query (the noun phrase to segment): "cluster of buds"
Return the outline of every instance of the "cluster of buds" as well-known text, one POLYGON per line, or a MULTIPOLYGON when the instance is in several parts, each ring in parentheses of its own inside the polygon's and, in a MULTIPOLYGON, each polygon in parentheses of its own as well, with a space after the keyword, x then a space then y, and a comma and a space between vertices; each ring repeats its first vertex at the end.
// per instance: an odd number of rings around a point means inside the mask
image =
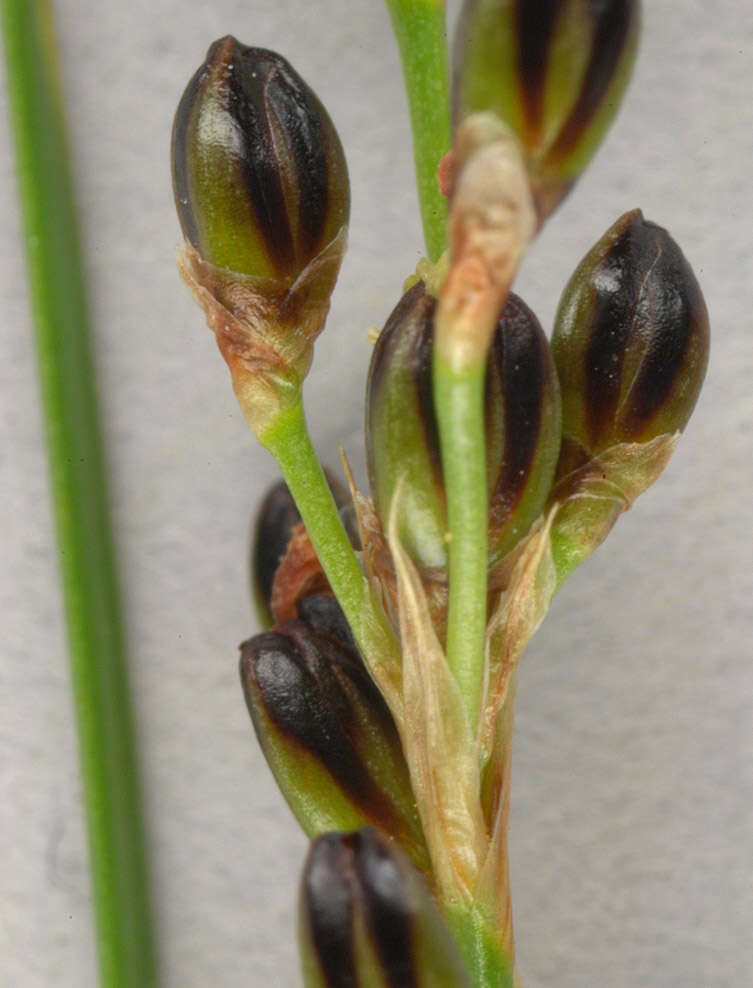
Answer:
MULTIPOLYGON (((708 357, 708 315, 693 271, 669 233, 633 210, 616 221, 578 265, 562 295, 550 342, 529 306, 509 290, 525 247, 580 175, 614 116, 635 58, 639 0, 466 0, 459 22, 453 80, 454 143, 440 169, 449 203, 448 254, 438 266, 422 265, 375 341, 366 394, 366 448, 371 497, 333 479, 297 477, 295 458, 306 444, 286 426, 295 453, 285 462, 298 503, 280 482, 264 501, 252 552, 253 581, 263 630, 241 646, 241 681, 259 743, 289 806, 313 842, 301 886, 299 935, 307 988, 410 985, 512 988, 515 979, 506 841, 514 693, 519 658, 565 578, 601 544, 620 514, 660 475, 696 403, 708 357), (447 459, 435 375, 442 361, 457 375, 482 369, 486 546, 482 608, 487 616, 479 710, 464 702, 449 656, 453 532, 448 509, 449 474, 463 466, 447 459), (352 595, 341 592, 350 563, 359 585, 352 595)), ((318 98, 281 56, 226 38, 214 43, 179 104, 173 132, 173 184, 185 242, 178 268, 203 308, 231 372, 236 395, 254 433, 276 455, 281 448, 278 425, 299 402, 344 251, 349 199, 346 163, 334 126, 318 98)))

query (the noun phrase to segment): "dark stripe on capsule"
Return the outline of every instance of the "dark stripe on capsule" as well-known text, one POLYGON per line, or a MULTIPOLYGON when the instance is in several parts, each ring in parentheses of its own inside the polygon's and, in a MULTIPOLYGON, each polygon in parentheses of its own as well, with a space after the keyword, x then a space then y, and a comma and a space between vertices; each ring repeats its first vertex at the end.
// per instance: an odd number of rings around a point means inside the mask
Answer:
POLYGON ((418 988, 413 950, 413 933, 412 910, 407 897, 404 878, 395 859, 389 854, 377 836, 371 830, 365 829, 354 836, 360 848, 355 857, 355 865, 358 876, 370 933, 387 984, 393 988, 418 988))
POLYGON ((703 348, 707 329, 706 308, 696 279, 680 249, 663 229, 649 222, 643 222, 644 234, 648 243, 645 251, 646 263, 650 263, 650 272, 646 277, 636 316, 638 323, 635 332, 647 335, 648 342, 640 368, 622 402, 619 414, 628 433, 636 432, 659 411, 676 387, 680 387, 679 375, 686 371, 693 347, 703 348))
POLYGON ((528 140, 536 140, 541 129, 547 68, 557 8, 561 6, 561 0, 517 0, 515 14, 518 39, 518 60, 520 81, 528 132, 528 140))
POLYGON ((278 156, 287 149, 276 146, 270 118, 269 92, 274 90, 274 78, 281 71, 279 57, 258 49, 239 46, 228 57, 232 58, 228 72, 228 109, 235 124, 235 132, 240 152, 237 159, 243 174, 250 204, 255 216, 255 224, 268 244, 270 257, 281 274, 293 267, 295 260, 295 249, 280 170, 284 163, 278 156))
MULTIPOLYGON (((377 820, 384 826, 397 825, 394 808, 385 796, 358 755, 350 735, 357 725, 350 698, 339 677, 347 677, 363 702, 390 727, 392 722, 383 700, 363 667, 360 658, 332 652, 341 647, 332 638, 325 643, 327 654, 320 647, 313 632, 300 621, 290 621, 281 626, 285 634, 275 631, 259 634, 241 646, 241 676, 249 710, 255 722, 257 702, 262 704, 266 715, 282 735, 318 760, 343 791, 369 819, 377 820), (253 695, 254 687, 258 693, 258 702, 253 695)), ((257 730, 260 740, 264 743, 264 730, 257 730)))
POLYGON ((334 988, 356 988, 357 976, 354 952, 352 871, 353 867, 353 845, 356 835, 347 836, 336 833, 320 836, 312 845, 304 874, 302 894, 304 909, 314 951, 326 984, 334 988))
POLYGON ((535 315, 518 296, 511 294, 505 306, 490 352, 490 360, 495 362, 500 381, 504 412, 505 443, 499 471, 490 499, 490 527, 495 528, 513 511, 529 479, 529 471, 539 442, 543 396, 543 390, 547 382, 548 353, 546 349, 546 339, 535 315))
POLYGON ((619 63, 624 54, 638 14, 638 5, 635 0, 586 0, 594 25, 594 32, 589 60, 581 86, 579 96, 548 155, 553 159, 567 156, 575 147, 603 102, 606 94, 616 75, 619 63))

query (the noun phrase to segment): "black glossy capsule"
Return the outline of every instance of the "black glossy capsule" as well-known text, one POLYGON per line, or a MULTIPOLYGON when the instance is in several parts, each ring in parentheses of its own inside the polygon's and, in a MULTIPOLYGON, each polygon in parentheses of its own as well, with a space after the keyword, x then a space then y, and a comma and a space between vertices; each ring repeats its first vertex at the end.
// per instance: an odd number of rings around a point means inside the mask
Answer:
POLYGON ((563 435, 592 455, 618 443, 641 442, 683 429, 692 413, 705 376, 709 347, 709 319, 703 295, 690 266, 668 231, 645 219, 639 209, 623 215, 582 260, 566 287, 559 305, 552 340, 552 350, 561 384, 563 412, 563 435))
POLYGON ((230 35, 215 42, 186 88, 176 113, 172 137, 173 184, 177 209, 184 236, 204 260, 215 267, 246 276, 290 284, 348 223, 349 187, 344 153, 331 119, 315 94, 282 56, 267 50, 243 45, 230 35))
POLYGON ((368 827, 352 834, 328 833, 318 838, 311 847, 301 883, 299 914, 299 935, 305 988, 468 988, 469 980, 451 936, 420 876, 387 837, 368 827))
POLYGON ((426 867, 426 850, 400 742, 391 714, 359 655, 339 605, 331 595, 314 596, 301 603, 301 620, 287 621, 241 645, 241 678, 246 701, 260 743, 282 792, 306 833, 313 836, 334 828, 351 830, 367 824, 376 824, 390 832, 419 866, 426 867))
MULTIPOLYGON (((446 510, 438 434, 433 397, 432 376, 435 300, 420 281, 403 296, 381 332, 373 352, 367 388, 367 457, 371 488, 384 525, 397 487, 400 482, 399 533, 408 552, 424 567, 443 567, 446 562, 446 510)), ((542 508, 550 489, 560 444, 560 408, 557 378, 545 334, 533 313, 520 298, 511 293, 502 311, 489 352, 486 386, 486 428, 490 564, 502 557, 525 533, 542 508)))
POLYGON ((594 154, 618 108, 629 79, 636 53, 640 16, 640 0, 465 0, 458 23, 454 63, 454 113, 456 126, 470 113, 490 111, 511 127, 519 140, 526 158, 540 221, 544 219, 565 195, 594 154))

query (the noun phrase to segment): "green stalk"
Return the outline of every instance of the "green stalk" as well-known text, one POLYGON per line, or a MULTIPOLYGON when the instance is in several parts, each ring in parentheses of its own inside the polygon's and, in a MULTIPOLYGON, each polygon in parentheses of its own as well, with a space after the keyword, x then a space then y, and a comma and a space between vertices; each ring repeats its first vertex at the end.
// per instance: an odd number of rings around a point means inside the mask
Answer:
POLYGON ((435 405, 439 429, 444 483, 447 502, 449 591, 447 635, 447 658, 462 693, 471 724, 476 726, 483 676, 486 615, 488 538, 487 529, 487 490, 484 409, 485 364, 457 369, 445 363, 435 349, 433 371, 435 405))
POLYGON ((449 81, 444 0, 386 0, 401 57, 412 126, 417 184, 424 235, 429 259, 435 262, 447 245, 447 207, 445 199, 438 190, 437 166, 450 147, 449 81))
POLYGON ((476 907, 463 904, 443 904, 444 916, 467 967, 473 988, 517 988, 517 982, 512 963, 480 912, 476 907))
POLYGON ((79 242, 55 54, 55 38, 49 4, 41 0, 3 0, 1 5, 12 122, 16 144, 18 177, 24 222, 29 283, 35 330, 68 636, 88 834, 101 985, 111 988, 146 988, 157 983, 136 757, 100 433, 79 242))
MULTIPOLYGON (((451 538, 448 550, 450 583, 447 643, 447 655, 474 724, 478 712, 483 668, 486 615, 487 508, 483 411, 484 367, 457 372, 435 360, 434 375, 435 402, 438 416, 448 509, 448 525, 451 538)), ((402 60, 413 131, 418 190, 427 249, 430 260, 436 261, 447 244, 447 206, 438 188, 437 165, 450 146, 449 90, 444 0, 387 0, 402 60)))
POLYGON ((343 525, 323 471, 308 434, 303 405, 301 399, 280 414, 273 425, 258 438, 275 458, 299 510, 315 551, 348 622, 359 647, 372 666, 378 662, 395 681, 388 685, 388 702, 392 704, 401 694, 400 663, 391 660, 399 655, 399 647, 382 608, 374 598, 343 525))

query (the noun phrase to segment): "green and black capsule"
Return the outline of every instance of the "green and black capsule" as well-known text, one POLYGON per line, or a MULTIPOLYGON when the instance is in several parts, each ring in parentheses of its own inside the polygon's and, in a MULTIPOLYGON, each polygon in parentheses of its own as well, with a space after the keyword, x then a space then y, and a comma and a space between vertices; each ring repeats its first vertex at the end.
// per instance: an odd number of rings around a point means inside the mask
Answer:
POLYGON ((240 673, 246 701, 260 743, 280 789, 306 833, 311 837, 333 829, 356 829, 368 823, 387 830, 421 868, 427 867, 425 844, 397 731, 387 706, 368 673, 337 602, 330 594, 310 596, 298 606, 301 619, 284 622, 269 632, 259 634, 241 646, 240 673))
POLYGON ((657 436, 683 430, 693 410, 705 376, 709 347, 709 322, 705 302, 694 273, 677 244, 666 230, 644 219, 640 209, 622 215, 584 258, 567 284, 559 306, 552 338, 552 350, 561 384, 564 438, 592 456, 618 443, 645 443, 657 436))
POLYGON ((231 374, 234 391, 250 428, 262 444, 269 445, 282 415, 299 404, 302 385, 312 362, 315 341, 323 329, 346 245, 349 208, 349 185, 343 149, 329 115, 315 95, 284 58, 268 50, 243 46, 229 35, 211 45, 205 61, 188 84, 176 112, 172 138, 172 167, 175 201, 186 244, 176 257, 179 273, 201 307, 231 374))
MULTIPOLYGON (((387 521, 399 483, 398 529, 406 550, 422 568, 446 566, 446 506, 432 384, 432 361, 436 302, 420 281, 403 296, 378 338, 372 358, 367 388, 367 455, 370 484, 383 524, 387 521)), ((486 429, 490 564, 494 564, 522 538, 543 507, 550 490, 560 445, 560 405, 557 379, 547 340, 534 314, 517 295, 510 295, 500 316, 489 353, 486 384, 486 429)))
POLYGON ((206 263, 237 274, 290 285, 347 224, 349 211, 349 185, 343 149, 331 119, 316 95, 283 57, 271 51, 242 45, 230 35, 210 46, 205 61, 188 84, 176 112, 172 137, 173 184, 177 209, 184 236, 206 263))
POLYGON ((386 531, 393 498, 400 483, 399 521, 398 529, 403 545, 412 558, 423 567, 444 567, 446 563, 445 529, 446 510, 437 426, 432 391, 433 322, 437 301, 420 281, 405 293, 389 317, 374 346, 367 383, 365 435, 370 488, 386 531))
POLYGON ((581 173, 599 145, 618 108, 630 76, 636 52, 640 18, 640 0, 465 0, 459 21, 456 41, 453 88, 455 126, 472 113, 491 111, 517 134, 526 159, 540 223, 557 206, 581 173))
POLYGON ((561 411, 559 383, 546 335, 532 310, 515 294, 511 293, 503 308, 489 352, 487 375, 487 452, 489 485, 489 565, 494 565, 524 537, 544 506, 551 488, 561 443, 561 411))
POLYGON ((329 833, 318 838, 311 847, 302 879, 299 903, 299 937, 305 988, 469 988, 469 979, 450 934, 420 876, 390 840, 370 827, 353 834, 329 833))

